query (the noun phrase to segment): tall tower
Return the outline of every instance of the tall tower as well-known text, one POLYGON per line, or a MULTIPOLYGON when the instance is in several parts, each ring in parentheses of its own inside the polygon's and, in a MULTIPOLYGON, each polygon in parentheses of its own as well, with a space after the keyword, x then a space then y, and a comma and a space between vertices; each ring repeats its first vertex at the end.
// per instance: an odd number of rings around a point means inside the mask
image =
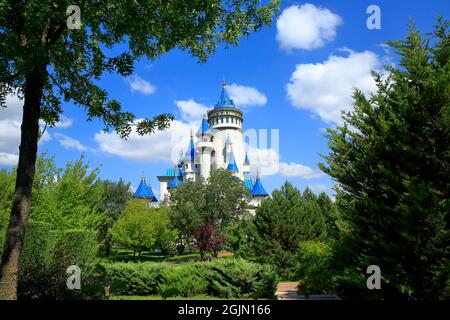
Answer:
POLYGON ((205 115, 202 120, 200 127, 196 135, 198 139, 197 143, 197 147, 198 153, 200 157, 200 176, 204 178, 204 179, 208 179, 210 175, 211 169, 211 154, 213 151, 215 146, 212 142, 213 136, 209 125, 205 115))
POLYGON ((186 180, 195 179, 194 163, 195 159, 195 146, 192 133, 192 129, 190 135, 190 140, 189 145, 182 162, 184 176, 186 180))
POLYGON ((222 86, 221 94, 213 109, 208 111, 208 123, 213 134, 211 141, 214 145, 214 150, 211 156, 214 161, 212 165, 213 168, 220 168, 227 169, 230 160, 231 148, 233 154, 234 160, 237 165, 237 170, 233 173, 242 180, 244 179, 242 167, 244 162, 243 137, 243 132, 242 128, 243 118, 243 113, 235 106, 234 101, 230 98, 226 88, 226 83, 223 81, 222 86))

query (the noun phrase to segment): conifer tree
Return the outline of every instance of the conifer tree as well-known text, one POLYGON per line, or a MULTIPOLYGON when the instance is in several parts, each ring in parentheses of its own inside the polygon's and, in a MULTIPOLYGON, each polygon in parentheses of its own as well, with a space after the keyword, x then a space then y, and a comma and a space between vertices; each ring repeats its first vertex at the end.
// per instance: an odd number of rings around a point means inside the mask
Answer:
POLYGON ((335 130, 329 130, 328 136, 331 153, 325 157, 328 165, 321 165, 322 170, 338 182, 340 197, 339 205, 343 220, 349 229, 334 259, 344 272, 352 270, 359 274, 359 279, 358 294, 368 294, 374 297, 425 299, 448 298, 449 253, 450 167, 450 44, 449 21, 440 20, 432 35, 424 38, 412 24, 406 40, 389 42, 396 50, 400 57, 400 66, 387 68, 389 76, 374 73, 378 91, 368 97, 358 90, 354 91, 354 111, 343 115, 344 123, 335 130), (366 290, 366 268, 370 265, 379 265, 382 277, 381 290, 366 290))
POLYGON ((290 277, 290 270, 293 270, 296 263, 295 255, 298 250, 298 246, 300 242, 310 240, 316 240, 321 241, 326 239, 326 225, 320 208, 316 201, 316 197, 309 189, 304 192, 305 198, 296 187, 287 182, 280 189, 272 192, 272 197, 264 200, 261 205, 257 210, 250 232, 248 244, 253 254, 260 262, 275 264, 286 277, 290 277))

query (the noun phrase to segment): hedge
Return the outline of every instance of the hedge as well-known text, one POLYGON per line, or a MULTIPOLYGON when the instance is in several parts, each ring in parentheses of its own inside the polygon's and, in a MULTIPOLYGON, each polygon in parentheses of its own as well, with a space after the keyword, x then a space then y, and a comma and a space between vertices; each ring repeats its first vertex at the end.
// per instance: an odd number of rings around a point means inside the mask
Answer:
POLYGON ((18 296, 23 299, 34 299, 38 298, 57 299, 69 298, 80 293, 78 292, 69 291, 66 286, 66 282, 68 277, 66 273, 67 267, 74 264, 80 267, 82 271, 82 279, 83 283, 87 282, 87 278, 93 273, 96 260, 97 245, 94 232, 85 230, 70 230, 57 232, 52 230, 50 224, 39 222, 29 221, 25 235, 24 244, 21 255, 18 285, 18 296))

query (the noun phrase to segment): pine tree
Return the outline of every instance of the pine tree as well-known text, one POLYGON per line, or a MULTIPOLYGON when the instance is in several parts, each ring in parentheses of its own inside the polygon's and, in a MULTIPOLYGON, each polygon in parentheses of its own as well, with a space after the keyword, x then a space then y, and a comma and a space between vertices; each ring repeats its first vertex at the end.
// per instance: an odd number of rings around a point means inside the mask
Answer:
POLYGON ((378 91, 367 97, 357 89, 354 93, 354 111, 343 115, 344 125, 328 132, 331 153, 325 158, 329 166, 321 164, 321 168, 338 182, 340 212, 348 230, 334 259, 344 272, 357 272, 360 282, 358 294, 367 294, 372 297, 395 298, 430 299, 448 297, 449 266, 450 142, 450 46, 449 23, 441 19, 431 37, 423 38, 412 24, 406 40, 389 42, 396 50, 400 57, 400 67, 387 67, 389 77, 374 73, 378 91), (366 287, 366 268, 370 265, 379 265, 382 277, 382 290, 369 291, 366 287))
POLYGON ((253 254, 259 262, 270 263, 276 265, 285 277, 292 277, 291 271, 295 268, 296 260, 295 255, 298 250, 298 246, 300 242, 310 240, 316 240, 320 241, 326 239, 326 227, 322 213, 314 195, 308 189, 305 192, 307 196, 305 197, 293 186, 287 182, 280 189, 273 191, 271 198, 265 199, 257 210, 249 235, 248 244, 253 254))

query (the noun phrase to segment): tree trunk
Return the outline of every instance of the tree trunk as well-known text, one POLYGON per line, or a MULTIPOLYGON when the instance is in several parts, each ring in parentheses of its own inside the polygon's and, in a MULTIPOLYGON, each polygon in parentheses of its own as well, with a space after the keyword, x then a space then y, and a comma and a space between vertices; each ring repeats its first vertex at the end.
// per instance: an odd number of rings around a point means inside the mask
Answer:
POLYGON ((21 138, 15 190, 10 218, 2 256, 0 266, 0 300, 12 300, 17 299, 17 284, 20 254, 22 249, 26 227, 31 208, 32 194, 32 189, 35 172, 35 166, 37 153, 39 130, 39 124, 41 101, 43 90, 45 68, 39 69, 34 67, 31 72, 26 76, 25 91, 25 99, 23 109, 23 117, 21 129, 21 138))

